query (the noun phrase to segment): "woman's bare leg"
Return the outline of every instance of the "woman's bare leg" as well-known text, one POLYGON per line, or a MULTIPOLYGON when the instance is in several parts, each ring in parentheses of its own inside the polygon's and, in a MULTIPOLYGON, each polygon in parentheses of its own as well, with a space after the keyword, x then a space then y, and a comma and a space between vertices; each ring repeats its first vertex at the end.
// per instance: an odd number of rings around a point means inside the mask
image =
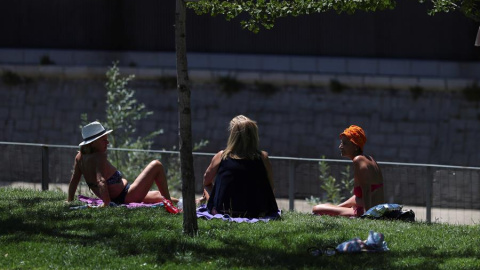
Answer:
POLYGON ((126 194, 125 202, 142 202, 142 201, 151 203, 161 201, 162 196, 169 200, 171 199, 168 188, 168 184, 167 182, 163 165, 160 161, 156 160, 150 162, 147 166, 140 174, 131 185, 127 195, 126 194), (154 182, 158 188, 158 193, 153 191, 150 195, 150 189, 154 182))
POLYGON ((320 215, 341 216, 350 217, 355 215, 354 210, 352 207, 341 207, 336 205, 330 204, 322 204, 314 206, 312 210, 313 214, 320 215))
MULTIPOLYGON (((156 203, 162 201, 164 197, 159 191, 153 190, 155 191, 149 191, 143 200, 144 203, 156 203)), ((178 203, 179 199, 177 198, 171 197, 171 199, 170 200, 175 203, 178 203)))

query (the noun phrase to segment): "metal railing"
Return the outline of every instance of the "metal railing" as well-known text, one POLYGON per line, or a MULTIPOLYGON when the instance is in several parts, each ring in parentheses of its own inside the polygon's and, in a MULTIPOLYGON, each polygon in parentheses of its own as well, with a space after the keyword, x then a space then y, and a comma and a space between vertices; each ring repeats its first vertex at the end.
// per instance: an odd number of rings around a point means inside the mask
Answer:
MULTIPOLYGON (((429 164, 384 162, 378 161, 384 175, 385 187, 385 197, 388 203, 399 203, 414 209, 418 220, 430 222, 434 221, 467 224, 480 223, 480 167, 471 167, 429 164)), ((0 142, 0 182, 4 183, 23 182, 41 184, 41 190, 48 190, 51 184, 68 184, 75 155, 79 146, 6 142, 0 142)), ((347 166, 351 166, 351 161, 347 160, 302 158, 270 156, 271 163, 274 171, 275 193, 280 207, 291 210, 310 212, 312 207, 306 202, 306 198, 312 196, 324 198, 326 194, 321 188, 321 182, 319 178, 319 162, 325 162, 329 164, 330 174, 338 179, 347 166)), ((202 191, 202 177, 214 153, 193 152, 196 184, 195 188, 198 194, 202 191)), ((123 151, 146 152, 153 154, 161 160, 168 170, 169 163, 163 160, 169 160, 173 157, 178 159, 179 151, 108 148, 111 151, 123 151)))

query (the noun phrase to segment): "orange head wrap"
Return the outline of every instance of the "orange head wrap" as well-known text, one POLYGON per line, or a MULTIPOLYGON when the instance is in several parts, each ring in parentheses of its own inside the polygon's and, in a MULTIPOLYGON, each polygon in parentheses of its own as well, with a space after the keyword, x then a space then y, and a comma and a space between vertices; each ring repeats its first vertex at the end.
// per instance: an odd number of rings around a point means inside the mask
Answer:
POLYGON ((351 126, 343 131, 344 132, 340 134, 340 138, 343 135, 347 137, 351 142, 358 146, 362 149, 367 140, 364 130, 360 127, 355 125, 351 125, 351 126))

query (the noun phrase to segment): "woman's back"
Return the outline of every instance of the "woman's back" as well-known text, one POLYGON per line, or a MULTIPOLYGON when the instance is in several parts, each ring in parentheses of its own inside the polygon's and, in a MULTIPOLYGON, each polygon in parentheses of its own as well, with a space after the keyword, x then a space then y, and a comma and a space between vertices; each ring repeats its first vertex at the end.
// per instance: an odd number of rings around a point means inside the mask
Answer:
POLYGON ((214 207, 217 212, 227 214, 234 216, 255 217, 277 213, 278 209, 272 188, 270 185, 264 163, 261 158, 252 160, 248 159, 234 159, 229 157, 222 160, 219 166, 213 190, 207 206, 211 212, 214 207))
POLYGON ((370 203, 366 206, 367 210, 371 207, 385 202, 384 197, 384 191, 383 186, 384 182, 382 173, 376 161, 370 156, 362 155, 358 155, 353 159, 354 165, 354 169, 359 171, 364 168, 366 172, 359 172, 363 179, 357 179, 357 183, 354 189, 354 194, 359 198, 363 198, 363 193, 360 187, 361 183, 364 183, 364 185, 369 186, 371 199, 369 199, 370 203))

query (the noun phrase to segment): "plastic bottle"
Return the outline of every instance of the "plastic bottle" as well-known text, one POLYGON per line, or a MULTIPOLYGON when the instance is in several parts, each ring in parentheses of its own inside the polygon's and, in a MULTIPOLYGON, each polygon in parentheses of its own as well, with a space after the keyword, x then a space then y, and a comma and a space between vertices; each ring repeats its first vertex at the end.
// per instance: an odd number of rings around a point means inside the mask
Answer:
POLYGON ((180 210, 175 207, 170 200, 163 198, 162 201, 164 204, 164 208, 165 206, 166 211, 172 214, 176 214, 180 213, 180 210))

